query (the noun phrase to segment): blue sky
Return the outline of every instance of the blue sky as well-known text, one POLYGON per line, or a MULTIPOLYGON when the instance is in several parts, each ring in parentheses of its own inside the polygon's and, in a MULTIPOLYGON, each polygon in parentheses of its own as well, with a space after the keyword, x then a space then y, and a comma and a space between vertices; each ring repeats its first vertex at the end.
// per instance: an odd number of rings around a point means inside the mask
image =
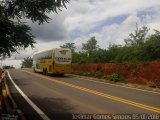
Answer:
POLYGON ((86 35, 96 32, 100 31, 103 27, 103 26, 115 24, 119 24, 123 22, 127 17, 129 15, 119 15, 121 16, 117 16, 102 20, 101 22, 97 23, 97 25, 93 28, 86 32, 82 32, 79 30, 78 29, 72 30, 70 36, 71 34, 71 38, 73 38, 73 39, 77 37, 82 35, 86 35))
POLYGON ((30 47, 25 50, 20 50, 18 55, 17 53, 13 54, 11 58, 2 62, 5 64, 12 64, 16 66, 20 66, 21 60, 25 57, 32 56, 34 52, 50 48, 54 48, 64 44, 68 42, 74 42, 77 48, 77 50, 81 50, 82 44, 86 42, 90 37, 95 36, 98 42, 98 44, 101 48, 106 49, 110 43, 115 44, 124 44, 124 38, 128 37, 129 33, 134 31, 137 22, 139 26, 146 25, 151 29, 150 32, 151 34, 154 29, 160 30, 160 0, 103 0, 70 0, 70 4, 67 4, 67 9, 63 9, 57 14, 51 14, 48 16, 52 19, 48 25, 48 22, 38 27, 38 24, 27 21, 27 24, 31 26, 33 34, 37 37, 35 39, 37 43, 35 45, 35 49, 31 49, 30 47), (17 60, 13 60, 16 56, 17 60))

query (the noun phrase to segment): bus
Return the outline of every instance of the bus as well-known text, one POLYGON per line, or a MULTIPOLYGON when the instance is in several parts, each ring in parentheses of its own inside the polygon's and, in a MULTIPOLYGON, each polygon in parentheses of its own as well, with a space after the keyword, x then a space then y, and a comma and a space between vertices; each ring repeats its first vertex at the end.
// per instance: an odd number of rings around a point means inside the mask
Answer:
POLYGON ((67 48, 54 48, 52 49, 51 49, 39 52, 34 54, 33 57, 33 68, 34 72, 40 72, 46 75, 52 74, 56 74, 63 75, 66 73, 69 73, 71 70, 71 65, 72 59, 71 50, 67 48))

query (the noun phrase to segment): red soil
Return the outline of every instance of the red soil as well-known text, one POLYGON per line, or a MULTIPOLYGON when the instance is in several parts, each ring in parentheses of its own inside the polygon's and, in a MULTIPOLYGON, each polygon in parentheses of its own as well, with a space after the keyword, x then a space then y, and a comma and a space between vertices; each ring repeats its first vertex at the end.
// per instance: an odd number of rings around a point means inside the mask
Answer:
POLYGON ((159 84, 160 86, 160 61, 153 61, 151 62, 142 63, 136 64, 118 64, 114 63, 98 64, 74 64, 73 67, 73 71, 80 72, 91 72, 100 71, 104 73, 105 75, 109 75, 116 72, 117 73, 121 74, 122 76, 128 80, 128 82, 132 83, 145 84, 148 82, 146 81, 153 81, 159 84))

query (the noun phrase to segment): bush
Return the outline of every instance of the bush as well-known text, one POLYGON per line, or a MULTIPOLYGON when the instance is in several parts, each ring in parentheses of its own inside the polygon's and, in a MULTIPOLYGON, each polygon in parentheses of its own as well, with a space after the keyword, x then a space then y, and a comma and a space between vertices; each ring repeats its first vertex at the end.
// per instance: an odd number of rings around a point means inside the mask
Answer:
POLYGON ((88 72, 87 75, 88 77, 92 77, 96 74, 93 72, 88 72))
POLYGON ((84 76, 93 77, 99 78, 103 78, 104 74, 104 73, 99 71, 93 72, 94 71, 90 72, 78 72, 80 73, 76 72, 72 72, 75 74, 84 76))
POLYGON ((107 76, 107 78, 108 80, 116 82, 125 81, 119 73, 112 73, 112 74, 107 76))
POLYGON ((103 72, 97 71, 97 73, 96 71, 94 76, 98 78, 103 78, 104 74, 103 72))
POLYGON ((152 88, 156 88, 157 86, 157 84, 153 81, 149 81, 147 82, 147 86, 148 86, 152 88))

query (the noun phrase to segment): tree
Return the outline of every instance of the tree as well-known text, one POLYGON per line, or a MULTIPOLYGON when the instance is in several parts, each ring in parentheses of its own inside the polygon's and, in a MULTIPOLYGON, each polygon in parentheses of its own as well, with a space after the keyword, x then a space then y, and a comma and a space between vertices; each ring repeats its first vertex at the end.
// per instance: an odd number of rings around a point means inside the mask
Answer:
POLYGON ((86 63, 87 59, 87 54, 83 52, 74 52, 73 55, 72 59, 72 63, 76 63, 81 64, 82 63, 86 63))
POLYGON ((97 39, 96 41, 95 37, 91 37, 87 42, 88 43, 82 44, 82 49, 89 53, 89 54, 92 53, 94 53, 92 52, 96 50, 100 47, 97 45, 97 39))
POLYGON ((31 34, 31 31, 30 33, 31 28, 24 24, 18 23, 12 22, 14 21, 8 20, 7 19, 2 21, 0 19, 0 40, 1 38, 0 47, 0 56, 8 56, 6 55, 10 56, 12 52, 15 52, 22 47, 23 48, 27 48, 29 46, 33 47, 33 44, 36 42, 32 39, 35 37, 31 34))
POLYGON ((14 65, 5 65, 4 64, 3 69, 14 69, 16 68, 12 66, 14 65))
POLYGON ((113 44, 114 45, 110 45, 108 49, 108 51, 106 55, 107 57, 107 61, 111 62, 115 62, 115 59, 116 57, 120 52, 122 48, 122 46, 121 45, 117 45, 113 44))
POLYGON ((31 68, 33 64, 33 59, 29 57, 25 58, 24 58, 22 62, 21 67, 24 68, 24 67, 27 68, 31 68))
POLYGON ((11 54, 12 53, 17 51, 17 49, 26 48, 29 46, 34 47, 33 45, 35 42, 33 38, 35 38, 34 37, 31 32, 31 28, 23 22, 22 21, 22 20, 29 19, 33 22, 37 22, 36 21, 40 24, 43 24, 43 22, 49 22, 50 18, 49 19, 48 14, 52 12, 56 12, 57 14, 57 9, 61 10, 61 7, 66 7, 66 5, 65 5, 69 0, 23 0, 1 0, 0 3, 0 41, 1 39, 0 46, 0 56, 10 56, 11 54))
POLYGON ((136 45, 140 45, 144 44, 145 40, 146 40, 147 34, 149 30, 150 29, 145 26, 141 27, 143 28, 138 28, 138 24, 136 24, 136 29, 134 33, 131 33, 129 34, 129 38, 125 39, 124 40, 125 44, 126 42, 126 46, 136 45))
POLYGON ((104 63, 109 62, 108 51, 105 49, 103 49, 99 48, 94 55, 95 60, 93 61, 96 63, 104 63))
POLYGON ((71 49, 72 53, 74 53, 76 48, 75 45, 75 43, 66 43, 63 45, 59 47, 63 48, 67 48, 71 49))
POLYGON ((148 37, 146 42, 144 46, 143 47, 143 51, 146 51, 146 54, 144 55, 150 56, 150 60, 160 60, 160 31, 155 30, 155 33, 148 37))
POLYGON ((118 62, 119 62, 122 63, 120 62, 134 63, 142 61, 147 61, 151 58, 146 54, 145 50, 142 49, 142 46, 133 45, 131 46, 126 46, 122 47, 117 56, 116 57, 115 61, 118 62))

